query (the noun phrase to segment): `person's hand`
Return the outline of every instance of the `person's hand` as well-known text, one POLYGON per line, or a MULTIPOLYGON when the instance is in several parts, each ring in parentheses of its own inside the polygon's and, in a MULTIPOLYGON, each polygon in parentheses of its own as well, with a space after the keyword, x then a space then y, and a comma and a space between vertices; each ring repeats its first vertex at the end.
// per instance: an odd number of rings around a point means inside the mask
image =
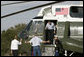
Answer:
POLYGON ((27 41, 24 42, 27 43, 27 41))
POLYGON ((22 38, 21 37, 20 42, 22 42, 22 38))
POLYGON ((50 43, 49 39, 47 42, 48 43, 50 43))

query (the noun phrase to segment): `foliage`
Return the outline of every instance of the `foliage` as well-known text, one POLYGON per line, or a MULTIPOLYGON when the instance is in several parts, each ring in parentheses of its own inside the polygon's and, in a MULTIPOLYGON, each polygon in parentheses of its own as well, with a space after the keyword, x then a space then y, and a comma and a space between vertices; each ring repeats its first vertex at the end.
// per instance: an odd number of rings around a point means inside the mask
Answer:
MULTIPOLYGON (((18 25, 17 25, 14 27, 9 28, 6 32, 5 29, 3 32, 2 30, 1 37, 1 56, 3 56, 8 53, 9 55, 10 53, 10 49, 11 41, 13 40, 14 36, 21 32, 26 26, 26 24, 20 24, 18 25)), ((26 48, 30 45, 26 46, 26 44, 24 48, 26 47, 26 48)), ((23 44, 22 46, 24 46, 23 44)), ((26 49, 26 51, 27 51, 27 50, 26 49)))

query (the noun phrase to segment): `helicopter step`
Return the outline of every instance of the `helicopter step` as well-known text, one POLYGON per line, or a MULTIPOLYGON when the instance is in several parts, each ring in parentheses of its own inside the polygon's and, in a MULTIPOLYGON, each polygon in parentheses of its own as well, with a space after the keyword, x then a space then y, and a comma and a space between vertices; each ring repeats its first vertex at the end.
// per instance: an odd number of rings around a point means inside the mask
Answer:
POLYGON ((54 56, 54 52, 55 48, 54 45, 45 45, 42 53, 42 56, 54 56))

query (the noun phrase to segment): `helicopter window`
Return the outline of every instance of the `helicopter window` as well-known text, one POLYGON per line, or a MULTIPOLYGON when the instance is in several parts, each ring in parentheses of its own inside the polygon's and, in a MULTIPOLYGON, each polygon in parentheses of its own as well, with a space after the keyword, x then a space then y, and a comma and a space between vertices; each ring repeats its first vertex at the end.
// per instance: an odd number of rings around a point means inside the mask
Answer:
POLYGON ((83 35, 83 27, 78 27, 78 33, 79 35, 83 35))
POLYGON ((72 17, 79 18, 83 18, 83 7, 72 6, 71 8, 70 6, 70 16, 72 17))
POLYGON ((83 23, 81 22, 82 23, 79 22, 75 23, 77 22, 73 23, 73 21, 70 25, 70 35, 73 36, 82 36, 83 34, 83 23))
POLYGON ((40 35, 42 35, 44 27, 43 29, 44 25, 45 24, 41 21, 36 21, 34 22, 33 22, 30 28, 29 34, 32 35, 36 33, 40 35))

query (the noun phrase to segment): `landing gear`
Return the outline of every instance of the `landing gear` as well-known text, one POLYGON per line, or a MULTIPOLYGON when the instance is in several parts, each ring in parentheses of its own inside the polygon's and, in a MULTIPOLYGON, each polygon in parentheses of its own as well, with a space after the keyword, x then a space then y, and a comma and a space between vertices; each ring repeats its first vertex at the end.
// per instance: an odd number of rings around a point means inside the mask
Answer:
POLYGON ((63 55, 67 56, 71 56, 75 53, 73 52, 72 51, 69 55, 68 52, 70 51, 65 50, 65 54, 63 55))
POLYGON ((75 53, 73 51, 69 56, 71 56, 75 53))
POLYGON ((65 50, 65 54, 63 55, 67 56, 67 50, 65 50))
POLYGON ((77 52, 69 51, 65 50, 64 55, 65 56, 82 56, 83 54, 77 52))

